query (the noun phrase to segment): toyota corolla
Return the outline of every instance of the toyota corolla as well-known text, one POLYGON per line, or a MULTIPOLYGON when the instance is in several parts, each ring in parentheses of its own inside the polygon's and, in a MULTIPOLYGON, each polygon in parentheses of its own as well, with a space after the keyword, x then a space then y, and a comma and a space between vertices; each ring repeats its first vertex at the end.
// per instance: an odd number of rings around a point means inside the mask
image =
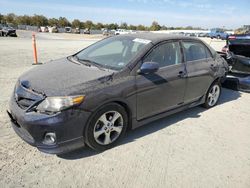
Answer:
POLYGON ((21 76, 18 80, 11 98, 8 112, 14 130, 23 140, 44 152, 57 154, 69 151, 87 145, 95 150, 102 151, 110 148, 117 144, 127 130, 135 128, 152 121, 183 110, 199 105, 210 108, 216 105, 221 93, 220 81, 224 78, 228 68, 226 61, 205 43, 196 38, 158 34, 145 33, 116 36, 104 39, 90 46, 71 56, 53 61, 36 67, 21 76))

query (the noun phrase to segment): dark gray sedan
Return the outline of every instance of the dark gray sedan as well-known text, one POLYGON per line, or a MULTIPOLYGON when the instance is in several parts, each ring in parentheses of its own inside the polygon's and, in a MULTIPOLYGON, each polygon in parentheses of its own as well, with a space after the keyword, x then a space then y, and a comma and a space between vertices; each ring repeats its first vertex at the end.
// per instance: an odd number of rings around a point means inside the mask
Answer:
POLYGON ((218 102, 221 91, 220 81, 224 78, 228 68, 226 61, 205 43, 198 39, 188 37, 146 33, 144 34, 137 34, 123 35, 107 38, 96 43, 71 56, 50 62, 32 69, 19 78, 10 101, 10 106, 8 113, 15 131, 22 139, 44 152, 51 153, 61 153, 81 147, 86 144, 93 149, 100 151, 113 147, 122 137, 127 130, 135 128, 152 121, 197 105, 202 105, 207 108, 215 106, 218 102))
POLYGON ((4 37, 10 36, 17 37, 16 30, 13 28, 9 26, 4 26, 0 25, 0 36, 6 36, 4 37))

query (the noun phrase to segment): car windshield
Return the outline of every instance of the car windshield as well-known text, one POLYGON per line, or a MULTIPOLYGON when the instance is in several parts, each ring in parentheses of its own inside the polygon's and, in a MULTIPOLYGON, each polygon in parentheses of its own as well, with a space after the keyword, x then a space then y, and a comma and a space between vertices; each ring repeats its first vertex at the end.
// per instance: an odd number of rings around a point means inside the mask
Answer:
POLYGON ((10 26, 5 26, 4 29, 14 29, 10 26))
POLYGON ((81 62, 85 61, 89 63, 94 63, 94 65, 98 65, 103 67, 106 68, 114 70, 120 70, 124 68, 136 55, 140 51, 151 41, 148 40, 140 39, 129 36, 125 37, 111 37, 103 40, 94 44, 83 50, 77 54, 76 53, 76 58, 81 62))

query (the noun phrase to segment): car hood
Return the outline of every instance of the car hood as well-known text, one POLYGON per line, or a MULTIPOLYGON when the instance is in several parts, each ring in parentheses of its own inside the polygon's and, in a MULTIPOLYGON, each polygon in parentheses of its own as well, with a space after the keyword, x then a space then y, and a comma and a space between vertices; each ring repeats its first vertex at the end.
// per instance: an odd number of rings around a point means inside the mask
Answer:
POLYGON ((73 94, 82 94, 81 92, 88 87, 90 87, 99 83, 100 84, 99 78, 105 77, 114 73, 106 70, 102 70, 94 66, 89 67, 85 65, 71 62, 66 58, 55 60, 42 65, 35 65, 38 66, 34 68, 22 75, 19 80, 23 86, 39 93, 43 93, 47 96, 63 96, 73 94))

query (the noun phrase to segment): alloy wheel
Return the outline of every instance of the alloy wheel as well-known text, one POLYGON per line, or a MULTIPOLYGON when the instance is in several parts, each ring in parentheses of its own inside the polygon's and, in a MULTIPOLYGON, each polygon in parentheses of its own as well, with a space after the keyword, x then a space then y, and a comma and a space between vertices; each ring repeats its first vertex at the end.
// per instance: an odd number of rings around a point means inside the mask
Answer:
POLYGON ((122 116, 119 112, 115 111, 108 111, 110 112, 106 112, 100 116, 98 120, 96 121, 93 132, 95 141, 99 144, 102 145, 108 145, 114 142, 120 135, 123 129, 123 125, 124 121, 122 116))
POLYGON ((217 102, 219 98, 220 92, 220 87, 217 85, 213 85, 213 86, 210 90, 208 96, 208 105, 210 106, 214 106, 217 102))

